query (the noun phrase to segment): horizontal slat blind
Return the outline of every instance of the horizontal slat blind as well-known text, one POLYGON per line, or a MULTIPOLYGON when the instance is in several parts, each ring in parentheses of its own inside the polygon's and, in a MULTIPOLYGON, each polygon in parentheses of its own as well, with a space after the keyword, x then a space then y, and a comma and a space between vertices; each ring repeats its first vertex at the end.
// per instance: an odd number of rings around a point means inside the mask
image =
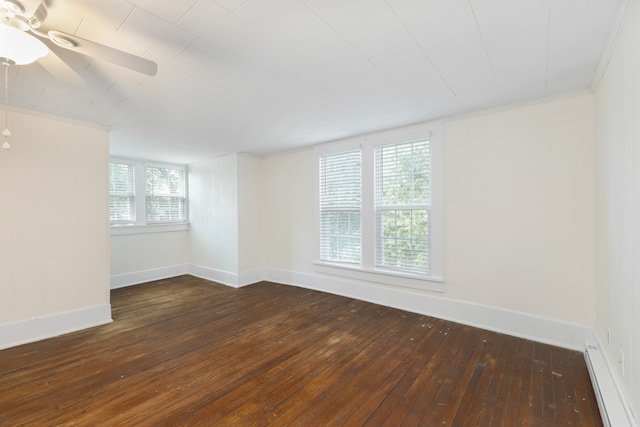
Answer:
POLYGON ((375 150, 375 219, 376 223, 375 240, 375 263, 377 268, 391 269, 430 274, 430 179, 431 165, 429 139, 377 146, 375 150))
POLYGON ((186 222, 185 171, 171 168, 146 166, 146 199, 147 223, 179 223, 186 222))
POLYGON ((110 211, 110 224, 131 224, 135 223, 135 205, 134 182, 134 169, 132 164, 109 163, 109 170, 110 211))
POLYGON ((360 150, 349 151, 321 156, 320 162, 320 257, 322 261, 359 264, 361 260, 361 207, 362 203, 361 188, 361 154, 360 150))

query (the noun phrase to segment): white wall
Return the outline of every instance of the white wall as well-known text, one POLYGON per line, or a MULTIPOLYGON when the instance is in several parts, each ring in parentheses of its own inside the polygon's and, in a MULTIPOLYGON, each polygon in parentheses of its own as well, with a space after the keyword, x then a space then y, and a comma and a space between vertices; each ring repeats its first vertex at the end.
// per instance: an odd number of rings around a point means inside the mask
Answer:
POLYGON ((603 78, 596 92, 596 296, 596 315, 598 336, 613 372, 635 414, 636 420, 640 421, 640 2, 634 1, 630 12, 603 78), (611 334, 611 345, 608 344, 607 329, 611 334), (619 358, 624 353, 624 370, 619 358))
POLYGON ((593 102, 591 94, 558 99, 450 121, 445 124, 444 170, 445 178, 445 255, 446 295, 452 298, 593 326, 595 321, 594 306, 593 102))
MULTIPOLYGON (((109 278, 108 189, 108 139, 106 130, 30 113, 14 111, 9 113, 9 124, 12 134, 10 151, 0 150, 0 347, 11 341, 24 341, 31 332, 37 334, 30 321, 83 310, 89 307, 100 307, 100 322, 110 321, 109 300, 109 278), (20 330, 23 326, 31 331, 20 330)), ((68 324, 64 329, 73 329, 76 325, 68 324)))
POLYGON ((207 161, 189 165, 189 205, 190 227, 190 262, 201 267, 229 273, 238 273, 238 170, 237 153, 213 158, 207 161))
POLYGON ((238 274, 244 273, 265 267, 264 261, 262 217, 264 206, 262 180, 262 159, 254 156, 239 154, 238 159, 238 274))
POLYGON ((265 237, 264 242, 265 262, 268 267, 285 270, 309 273, 313 273, 314 249, 314 190, 313 167, 314 155, 312 148, 273 156, 266 158, 263 163, 264 176, 263 181, 263 190, 265 199, 264 220, 264 229, 265 237))
POLYGON ((169 232, 156 232, 133 234, 111 235, 110 258, 111 287, 116 287, 149 281, 161 278, 174 276, 178 274, 186 273, 186 266, 189 261, 189 231, 173 231, 169 232))
MULTIPOLYGON (((446 122, 444 130, 444 257, 445 290, 443 294, 401 289, 392 294, 372 284, 358 297, 378 301, 387 298, 390 305, 421 310, 417 302, 420 295, 432 295, 436 300, 426 300, 422 310, 428 312, 427 305, 447 305, 447 300, 464 302, 464 310, 475 313, 468 317, 477 319, 480 305, 583 325, 585 330, 594 325, 593 218, 593 98, 590 94, 562 98, 495 112, 485 113, 446 122)), ((278 277, 313 281, 317 287, 325 285, 311 278, 314 274, 313 151, 301 150, 265 158, 263 166, 265 194, 265 263, 269 268, 285 271, 278 277)), ((346 284, 341 289, 346 293, 353 293, 357 286, 346 284)))

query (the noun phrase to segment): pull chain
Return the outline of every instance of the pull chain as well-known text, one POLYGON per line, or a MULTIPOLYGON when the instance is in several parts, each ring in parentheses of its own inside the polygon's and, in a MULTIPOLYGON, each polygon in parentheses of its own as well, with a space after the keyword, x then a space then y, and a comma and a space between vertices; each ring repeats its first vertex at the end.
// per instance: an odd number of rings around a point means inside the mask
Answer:
POLYGON ((5 110, 5 128, 2 134, 4 138, 4 141, 1 147, 6 150, 10 149, 11 147, 8 141, 7 142, 7 138, 11 137, 11 133, 8 127, 8 77, 9 61, 5 59, 3 63, 5 70, 5 85, 4 92, 5 98, 4 102, 5 110))

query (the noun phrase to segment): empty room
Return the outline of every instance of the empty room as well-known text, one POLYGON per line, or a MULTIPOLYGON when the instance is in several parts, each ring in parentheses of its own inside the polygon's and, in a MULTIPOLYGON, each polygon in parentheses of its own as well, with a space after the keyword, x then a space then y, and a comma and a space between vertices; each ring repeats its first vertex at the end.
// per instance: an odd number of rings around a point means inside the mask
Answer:
POLYGON ((640 411, 640 0, 110 0, 0 0, 0 60, 4 83, 0 148, 0 426, 80 425, 325 426, 638 426, 640 411))

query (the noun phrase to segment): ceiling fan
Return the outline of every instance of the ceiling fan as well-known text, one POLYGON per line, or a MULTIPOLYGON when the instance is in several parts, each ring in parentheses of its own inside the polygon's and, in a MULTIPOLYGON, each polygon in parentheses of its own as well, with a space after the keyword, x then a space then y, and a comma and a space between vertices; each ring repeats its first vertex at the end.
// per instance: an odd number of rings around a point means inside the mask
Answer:
POLYGON ((157 72, 157 66, 155 62, 108 46, 73 35, 54 30, 43 32, 40 29, 48 15, 48 9, 47 0, 0 0, 0 29, 4 32, 12 32, 4 26, 22 31, 31 37, 36 37, 50 41, 58 47, 103 60, 153 77, 157 72))

